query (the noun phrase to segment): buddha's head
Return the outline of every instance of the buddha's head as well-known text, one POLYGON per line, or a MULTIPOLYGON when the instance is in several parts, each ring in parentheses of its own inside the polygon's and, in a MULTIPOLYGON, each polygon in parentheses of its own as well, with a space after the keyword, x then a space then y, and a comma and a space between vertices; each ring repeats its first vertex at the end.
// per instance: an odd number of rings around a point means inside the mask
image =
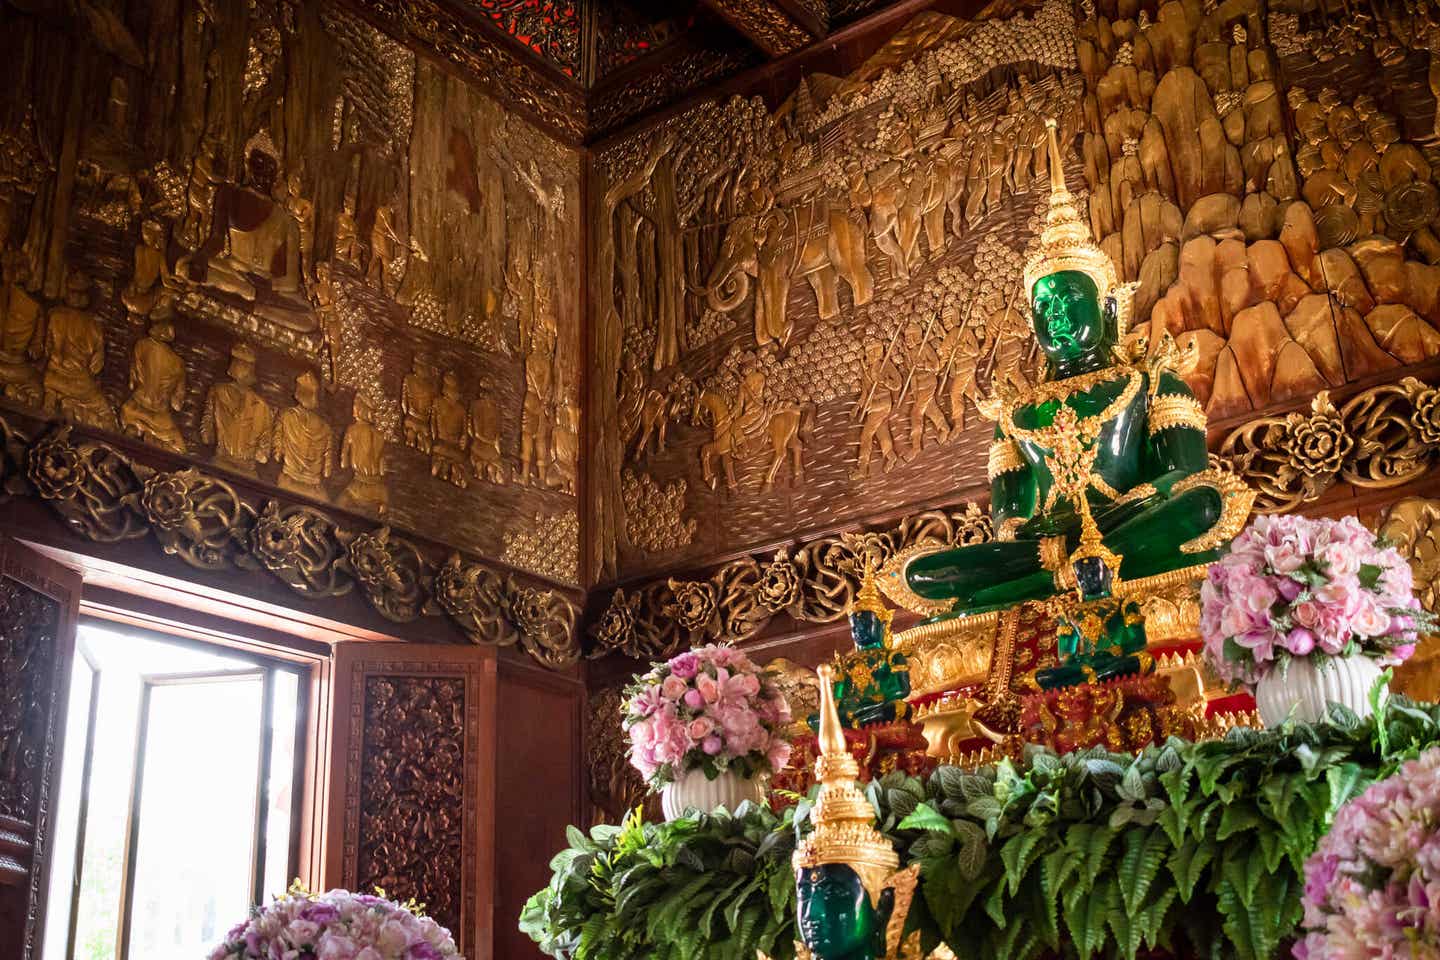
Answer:
POLYGON ((863 571, 860 588, 850 606, 848 615, 850 621, 852 638, 857 649, 868 650, 885 648, 894 612, 886 606, 880 595, 873 563, 867 562, 863 571))
POLYGON ((1093 242, 1088 222, 1082 217, 1066 185, 1055 120, 1046 121, 1051 187, 1049 206, 1036 253, 1027 260, 1024 275, 1031 308, 1031 322, 1038 343, 1048 360, 1050 379, 1067 377, 1105 367, 1112 362, 1112 349, 1123 337, 1115 295, 1119 286, 1113 260, 1093 242))
POLYGON ((860 876, 847 864, 828 863, 804 868, 797 872, 798 927, 802 939, 818 960, 872 960, 884 952, 884 933, 893 905, 893 891, 884 890, 877 902, 873 902, 860 876))
POLYGON ((1106 359, 1117 340, 1116 303, 1113 296, 1106 296, 1103 306, 1096 282, 1088 273, 1077 270, 1063 270, 1038 278, 1031 290, 1032 325, 1041 349, 1055 367, 1068 367, 1089 358, 1106 359))

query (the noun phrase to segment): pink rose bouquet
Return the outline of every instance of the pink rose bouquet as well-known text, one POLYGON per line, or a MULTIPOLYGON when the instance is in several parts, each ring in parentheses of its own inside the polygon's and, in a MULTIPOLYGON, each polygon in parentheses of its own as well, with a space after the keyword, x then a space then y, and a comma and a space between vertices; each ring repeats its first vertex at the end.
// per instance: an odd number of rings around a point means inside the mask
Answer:
POLYGON ((405 905, 379 896, 336 890, 312 895, 297 886, 230 930, 223 941, 210 952, 209 960, 462 960, 449 931, 421 913, 418 904, 405 905))
POLYGON ((1340 809, 1329 832, 1305 867, 1303 938, 1293 946, 1296 960, 1375 957, 1415 960, 1440 956, 1440 748, 1433 748, 1403 766, 1396 774, 1375 784, 1340 809))
POLYGON ((625 692, 624 725, 631 740, 630 759, 655 792, 691 770, 702 769, 710 780, 733 767, 744 777, 782 770, 788 762, 791 748, 781 732, 791 718, 789 705, 769 674, 762 671, 743 652, 724 645, 709 645, 680 654, 637 677, 625 692))
POLYGON ((1228 554, 1210 566, 1201 590, 1201 626, 1205 658, 1225 682, 1252 685, 1272 669, 1294 657, 1337 657, 1361 654, 1377 658, 1383 666, 1401 663, 1413 653, 1418 631, 1434 626, 1434 618, 1422 609, 1413 592, 1412 572, 1404 557, 1351 516, 1340 520, 1261 515, 1231 544, 1228 554))

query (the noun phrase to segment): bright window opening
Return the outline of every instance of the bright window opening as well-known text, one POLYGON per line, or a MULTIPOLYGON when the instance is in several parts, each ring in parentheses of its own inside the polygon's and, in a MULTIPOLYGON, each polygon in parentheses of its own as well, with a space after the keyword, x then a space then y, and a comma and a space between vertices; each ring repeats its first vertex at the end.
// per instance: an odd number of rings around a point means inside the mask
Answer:
POLYGON ((166 638, 121 628, 85 624, 78 631, 56 817, 44 954, 51 960, 193 960, 202 956, 254 905, 284 891, 296 871, 299 782, 296 761, 304 756, 301 672, 291 665, 212 645, 166 638))

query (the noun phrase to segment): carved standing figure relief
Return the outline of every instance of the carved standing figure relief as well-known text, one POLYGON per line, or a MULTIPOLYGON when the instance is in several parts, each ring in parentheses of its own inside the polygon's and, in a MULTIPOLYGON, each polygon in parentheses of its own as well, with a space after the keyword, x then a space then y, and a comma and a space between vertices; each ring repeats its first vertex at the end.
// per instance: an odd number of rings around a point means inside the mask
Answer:
POLYGON ((938 403, 939 377, 941 366, 940 356, 929 341, 929 331, 922 328, 920 324, 913 321, 906 325, 904 332, 905 355, 908 367, 907 383, 901 392, 902 403, 908 388, 910 403, 910 423, 909 446, 906 456, 907 460, 916 457, 923 448, 923 436, 926 422, 933 424, 942 444, 950 437, 950 425, 938 403))
POLYGON ((573 495, 576 493, 579 456, 579 446, 580 412, 578 403, 571 398, 556 404, 556 423, 552 438, 555 474, 552 485, 562 493, 573 495))
POLYGON ((174 338, 174 328, 169 318, 170 308, 165 304, 154 312, 148 336, 137 342, 133 350, 129 379, 131 394, 120 410, 120 423, 125 433, 180 453, 186 452, 187 446, 184 436, 173 415, 182 409, 186 388, 186 372, 182 360, 170 345, 174 338))
POLYGON ((522 323, 521 348, 524 359, 525 392, 522 407, 521 459, 518 481, 529 484, 533 478, 542 486, 548 486, 551 454, 553 372, 556 346, 556 320, 551 303, 551 294, 547 284, 536 278, 534 292, 534 312, 527 322, 522 323))
POLYGON ((412 361, 412 370, 402 380, 401 408, 403 416, 402 428, 404 441, 410 447, 427 455, 431 448, 431 410, 439 389, 435 378, 436 371, 434 366, 417 354, 412 361))
POLYGON ((462 400, 458 377, 452 370, 443 374, 441 390, 430 405, 431 475, 463 489, 467 487, 466 452, 468 441, 468 418, 466 408, 462 400))
POLYGON ((483 393, 470 404, 468 426, 470 460, 475 478, 495 484, 506 483, 506 471, 501 449, 501 420, 499 408, 492 396, 483 393))
POLYGON ((72 272, 68 278, 64 305, 52 308, 47 319, 46 346, 46 362, 43 379, 43 407, 48 412, 55 412, 76 423, 101 429, 115 430, 117 425, 113 408, 105 397, 96 379, 103 369, 105 357, 103 329, 90 309, 90 282, 82 273, 72 272))
POLYGON ((282 469, 277 484, 283 489, 321 500, 328 499, 323 484, 333 473, 335 461, 333 428, 319 411, 319 381, 313 373, 307 371, 296 378, 294 392, 295 404, 281 413, 276 421, 272 453, 282 469))
POLYGON ((43 340, 41 333, 41 306, 26 288, 31 276, 28 261, 21 251, 6 251, 3 258, 3 301, 0 305, 0 394, 23 405, 40 406, 42 392, 39 373, 32 362, 42 356, 43 340))
POLYGON ((855 476, 859 480, 868 476, 873 447, 878 444, 882 459, 882 470, 887 473, 893 469, 897 461, 893 437, 889 423, 896 397, 903 383, 900 371, 887 355, 887 345, 877 340, 868 340, 865 346, 865 368, 858 407, 861 423, 858 460, 855 476))
POLYGON ((376 209, 374 222, 371 232, 370 255, 365 279, 383 293, 390 294, 399 283, 391 271, 404 244, 393 224, 393 214, 389 205, 381 205, 376 209))
POLYGON ((307 280, 315 276, 315 268, 313 257, 315 208, 313 202, 303 194, 302 172, 297 171, 286 177, 286 195, 284 201, 285 209, 297 224, 302 276, 307 280))
POLYGON ((256 356, 252 348, 244 343, 236 343, 231 348, 228 372, 230 380, 212 387, 207 395, 201 425, 201 442, 215 445, 214 461, 221 467, 252 477, 256 475, 256 464, 269 462, 274 424, 274 411, 254 388, 256 377, 256 356))
POLYGON ((354 400, 353 411, 354 420, 347 428, 342 440, 340 452, 340 468, 352 470, 352 479, 338 499, 338 505, 348 509, 355 509, 383 516, 388 508, 389 494, 387 479, 388 467, 385 453, 386 441, 384 435, 374 426, 372 405, 363 394, 357 393, 354 400))

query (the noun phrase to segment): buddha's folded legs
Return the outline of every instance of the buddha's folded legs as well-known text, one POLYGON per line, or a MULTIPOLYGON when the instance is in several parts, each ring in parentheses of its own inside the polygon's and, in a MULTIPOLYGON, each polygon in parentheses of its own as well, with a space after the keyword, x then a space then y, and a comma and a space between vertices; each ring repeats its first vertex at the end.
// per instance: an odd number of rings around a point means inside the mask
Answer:
POLYGON ((1052 573, 1041 566, 1040 540, 1019 539, 1009 542, 991 542, 938 552, 917 558, 908 564, 904 575, 914 592, 928 600, 955 600, 954 610, 972 612, 981 608, 1011 604, 1045 597, 1055 593, 1052 573))
MULTIPOLYGON (((1242 521, 1249 508, 1248 500, 1239 508, 1232 504, 1233 494, 1222 481, 1205 472, 1190 478, 1167 498, 1157 495, 1152 502, 1125 504, 1107 519, 1120 521, 1104 532, 1105 545, 1122 556, 1121 577, 1125 580, 1138 579, 1213 560, 1216 552, 1193 543, 1213 532, 1224 532, 1216 544, 1228 541, 1235 531, 1218 529, 1229 525, 1238 508, 1242 521)), ((1049 597, 1057 592, 1054 573, 1077 544, 1073 532, 1062 541, 1054 540, 1053 557, 1045 557, 1047 542, 1030 537, 939 551, 910 561, 904 575, 915 594, 930 600, 954 600, 953 611, 968 613, 1049 597)))

